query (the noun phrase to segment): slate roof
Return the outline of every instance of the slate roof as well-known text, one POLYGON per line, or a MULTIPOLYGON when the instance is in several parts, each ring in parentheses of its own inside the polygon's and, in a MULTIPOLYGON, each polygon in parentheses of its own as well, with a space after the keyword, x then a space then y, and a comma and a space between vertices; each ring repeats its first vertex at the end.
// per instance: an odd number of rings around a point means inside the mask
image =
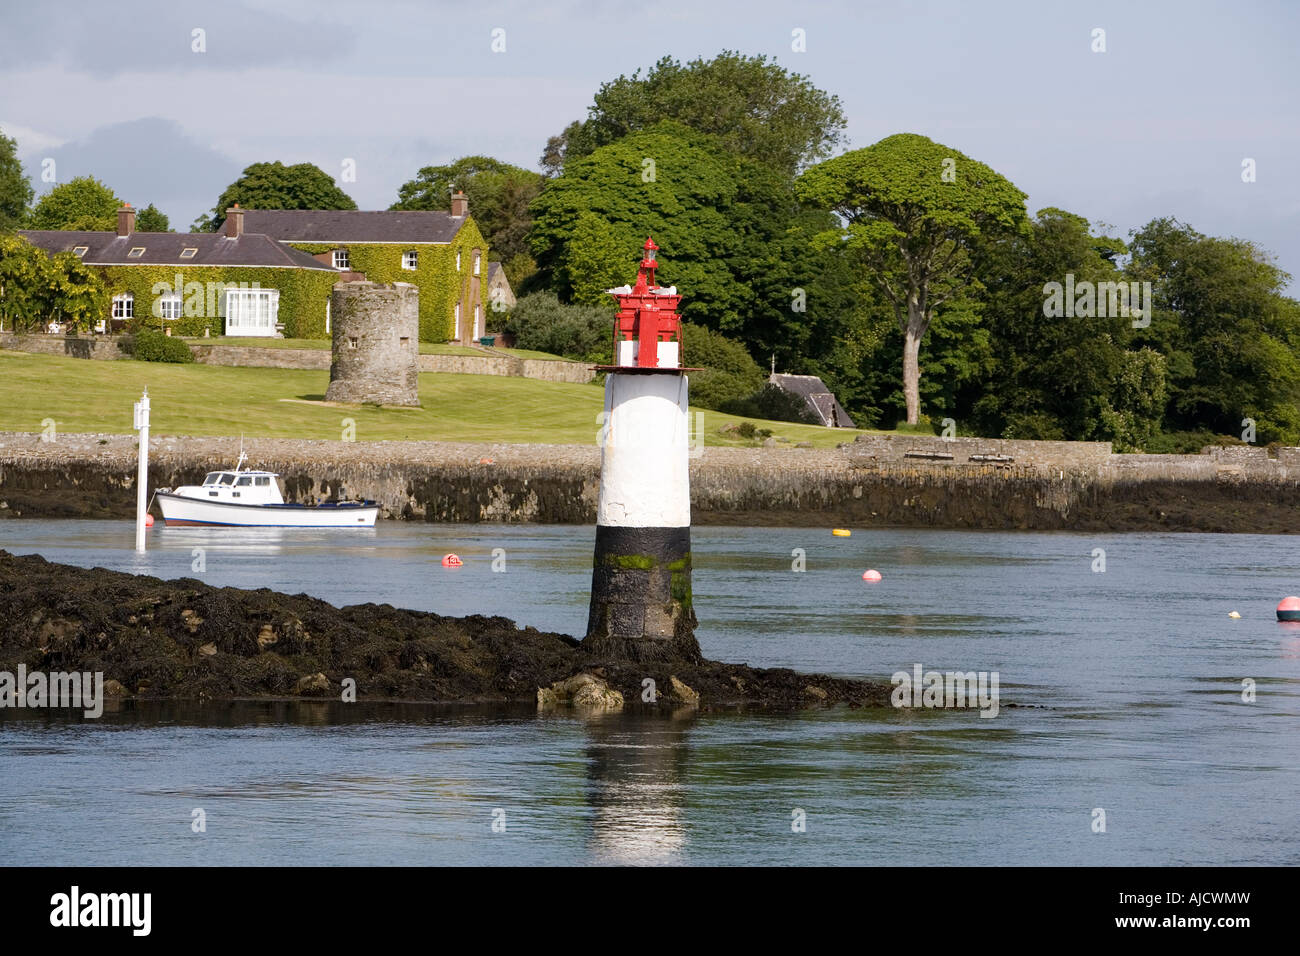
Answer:
POLYGON ((265 210, 245 209, 244 214, 244 231, 263 233, 283 242, 295 241, 345 244, 350 243, 447 243, 451 241, 468 217, 454 217, 447 211, 287 210, 265 210))
POLYGON ((827 426, 856 427, 855 423, 818 376, 774 374, 770 377, 771 382, 786 391, 802 398, 821 424, 827 426))
POLYGON ((108 231, 21 230, 18 234, 48 253, 71 252, 77 245, 89 247, 80 260, 89 265, 165 265, 182 267, 188 265, 240 267, 286 267, 338 272, 333 266, 319 261, 266 235, 245 233, 232 239, 218 233, 185 234, 137 232, 125 237, 108 231), (189 248, 198 250, 192 257, 181 258, 182 251, 189 248), (131 250, 142 247, 144 251, 139 257, 127 257, 131 250))

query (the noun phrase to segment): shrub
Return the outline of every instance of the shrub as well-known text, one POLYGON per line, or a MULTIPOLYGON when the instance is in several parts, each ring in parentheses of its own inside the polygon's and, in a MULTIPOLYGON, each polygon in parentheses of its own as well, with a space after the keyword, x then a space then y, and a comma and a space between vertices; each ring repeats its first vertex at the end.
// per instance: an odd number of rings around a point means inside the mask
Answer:
POLYGON ((747 397, 723 403, 718 410, 729 414, 778 421, 807 424, 818 424, 818 420, 801 397, 792 394, 770 383, 747 397))
POLYGON ((185 342, 180 339, 169 337, 160 332, 150 329, 142 329, 134 334, 131 346, 131 354, 134 359, 142 361, 181 363, 189 363, 194 361, 193 353, 185 342))
POLYGON ((570 359, 608 364, 612 361, 612 346, 615 311, 610 307, 562 304, 553 292, 536 292, 519 299, 504 323, 504 330, 515 335, 515 347, 560 355, 570 359))
POLYGON ((683 365, 704 368, 701 372, 692 373, 690 383, 691 403, 698 407, 718 410, 725 403, 746 398, 763 387, 764 373, 741 343, 700 326, 682 323, 683 365))

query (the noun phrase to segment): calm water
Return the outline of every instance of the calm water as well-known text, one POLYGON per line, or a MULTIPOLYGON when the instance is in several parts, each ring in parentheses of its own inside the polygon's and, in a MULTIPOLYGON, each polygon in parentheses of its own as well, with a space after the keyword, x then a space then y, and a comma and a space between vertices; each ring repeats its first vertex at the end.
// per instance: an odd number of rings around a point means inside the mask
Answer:
MULTIPOLYGON (((1000 672, 1003 709, 994 720, 970 711, 826 711, 787 715, 731 713, 668 717, 537 715, 529 710, 340 703, 130 706, 94 722, 47 712, 0 712, 0 859, 21 864, 622 863, 1300 864, 1300 629, 1274 620, 1277 600, 1300 591, 1300 543, 1295 538, 1240 535, 1122 535, 893 531, 833 538, 827 529, 700 529, 694 531, 699 639, 708 657, 882 679, 920 662, 926 669, 1000 672), (1105 809, 1107 833, 1092 833, 1092 809, 1105 809), (1258 700, 1241 702, 1242 678, 1256 681, 1258 700), (190 831, 195 807, 206 812, 207 833, 190 831), (1092 550, 1105 548, 1107 572, 1094 574, 1092 550), (796 547, 808 554, 805 574, 790 570, 796 547), (867 566, 885 574, 879 586, 859 580, 867 566), (791 832, 795 808, 806 813, 806 833, 791 832)), ((130 522, 0 521, 0 548, 80 565, 317 595, 337 604, 375 601, 451 614, 503 614, 540 628, 579 634, 584 630, 593 528, 383 524, 372 532, 152 530, 148 555, 134 555, 130 522), (467 566, 445 571, 438 560, 453 550, 467 566), (490 569, 497 548, 504 549, 505 574, 490 569), (194 548, 204 549, 205 572, 193 572, 194 548)))

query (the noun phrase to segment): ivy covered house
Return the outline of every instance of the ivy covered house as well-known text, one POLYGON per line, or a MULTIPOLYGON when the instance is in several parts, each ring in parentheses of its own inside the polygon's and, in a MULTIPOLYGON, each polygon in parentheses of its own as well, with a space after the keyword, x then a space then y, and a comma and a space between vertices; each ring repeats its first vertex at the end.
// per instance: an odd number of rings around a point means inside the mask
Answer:
POLYGON ((236 218, 225 232, 189 234, 136 232, 135 211, 128 205, 118 211, 116 231, 21 230, 19 234, 51 255, 70 251, 87 265, 100 268, 112 297, 109 312, 95 325, 96 331, 115 331, 148 326, 172 329, 178 334, 276 335, 278 324, 289 337, 317 337, 325 334, 324 321, 331 290, 340 277, 337 270, 263 235, 241 233, 236 218))
POLYGON ((270 210, 229 209, 219 232, 190 234, 136 232, 135 211, 128 205, 119 210, 116 231, 23 231, 19 234, 48 253, 72 252, 88 265, 100 268, 111 293, 111 309, 95 327, 101 332, 150 325, 188 335, 284 336, 294 338, 327 338, 330 333, 330 295, 335 282, 362 279, 383 283, 404 281, 419 287, 421 340, 470 342, 484 334, 488 244, 469 216, 464 196, 454 196, 451 212, 270 210))
POLYGON ((345 274, 339 279, 365 279, 379 283, 408 282, 419 288, 420 332, 421 341, 469 343, 484 335, 488 297, 488 245, 468 212, 467 199, 459 193, 452 198, 451 211, 270 210, 243 210, 245 230, 268 236, 345 274))

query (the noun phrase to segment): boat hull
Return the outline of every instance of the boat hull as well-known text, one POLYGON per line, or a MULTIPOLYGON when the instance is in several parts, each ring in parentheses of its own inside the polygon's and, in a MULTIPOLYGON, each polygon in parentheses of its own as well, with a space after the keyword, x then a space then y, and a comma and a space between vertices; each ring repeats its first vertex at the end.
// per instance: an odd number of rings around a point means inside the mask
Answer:
POLYGON ((379 506, 372 503, 344 503, 313 506, 290 504, 241 504, 197 499, 161 492, 156 493, 167 526, 346 528, 373 528, 377 518, 379 506))

